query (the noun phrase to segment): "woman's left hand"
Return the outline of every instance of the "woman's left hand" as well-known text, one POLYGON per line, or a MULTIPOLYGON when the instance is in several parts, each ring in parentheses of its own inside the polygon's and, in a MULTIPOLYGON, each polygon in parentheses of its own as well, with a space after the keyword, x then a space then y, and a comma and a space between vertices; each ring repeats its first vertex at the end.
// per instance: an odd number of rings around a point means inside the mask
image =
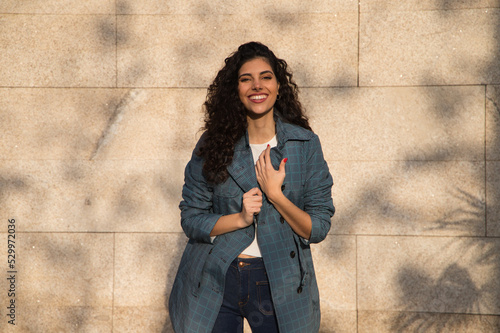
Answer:
POLYGON ((287 158, 283 159, 281 162, 278 170, 275 170, 271 162, 270 153, 271 149, 269 145, 261 154, 255 166, 256 170, 257 180, 259 184, 262 191, 263 191, 272 203, 278 195, 282 194, 281 187, 285 178, 286 174, 285 169, 285 165, 287 158))
POLYGON ((283 195, 281 187, 285 178, 285 165, 287 161, 287 158, 283 159, 280 164, 278 170, 275 170, 271 163, 270 152, 270 147, 268 146, 260 156, 256 164, 256 171, 257 179, 261 189, 266 195, 269 200, 295 233, 308 240, 311 236, 312 228, 312 221, 310 215, 306 212, 300 209, 285 196, 283 195))

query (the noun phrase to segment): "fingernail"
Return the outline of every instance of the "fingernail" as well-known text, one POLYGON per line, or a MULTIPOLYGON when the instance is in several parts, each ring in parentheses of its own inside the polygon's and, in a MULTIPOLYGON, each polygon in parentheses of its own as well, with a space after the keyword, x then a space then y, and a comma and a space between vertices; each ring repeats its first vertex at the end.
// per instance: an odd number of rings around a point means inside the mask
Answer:
POLYGON ((268 144, 267 147, 270 147, 270 144, 268 144))
POLYGON ((288 158, 285 158, 284 161, 285 164, 288 160, 288 158))

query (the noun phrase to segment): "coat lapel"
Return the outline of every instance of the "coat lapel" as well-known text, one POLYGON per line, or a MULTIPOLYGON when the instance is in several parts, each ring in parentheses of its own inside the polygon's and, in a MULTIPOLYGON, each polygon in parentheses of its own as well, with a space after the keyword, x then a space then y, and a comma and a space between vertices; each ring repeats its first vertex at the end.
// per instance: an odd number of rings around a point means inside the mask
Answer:
MULTIPOLYGON (((235 145, 233 161, 229 167, 228 165, 228 172, 244 193, 255 187, 259 187, 256 177, 255 168, 251 151, 248 138, 248 133, 246 133, 235 145)), ((307 140, 310 138, 311 134, 303 134, 304 131, 298 131, 293 126, 283 123, 279 117, 275 117, 276 125, 276 133, 278 142, 278 146, 271 150, 271 161, 274 167, 277 171, 283 157, 283 150, 285 146, 285 142, 290 139, 307 140)))
POLYGON ((245 193, 251 189, 258 186, 251 150, 248 144, 248 139, 246 135, 236 143, 234 152, 233 161, 228 167, 228 171, 231 176, 238 185, 243 191, 245 193))

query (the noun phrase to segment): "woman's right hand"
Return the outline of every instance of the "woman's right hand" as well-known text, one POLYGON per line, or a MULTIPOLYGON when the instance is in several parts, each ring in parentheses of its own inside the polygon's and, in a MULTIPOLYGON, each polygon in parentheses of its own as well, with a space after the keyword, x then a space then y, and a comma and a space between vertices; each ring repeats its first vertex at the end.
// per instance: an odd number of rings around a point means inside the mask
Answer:
POLYGON ((262 193, 260 189, 256 187, 248 191, 249 192, 244 193, 243 197, 242 210, 240 214, 242 219, 244 223, 244 227, 250 226, 253 222, 254 215, 256 215, 260 212, 262 204, 262 193))
POLYGON ((247 227, 253 223, 254 216, 260 212, 262 204, 262 191, 258 188, 253 188, 244 194, 243 195, 243 201, 241 213, 235 213, 228 215, 224 215, 219 218, 210 233, 210 236, 216 236, 247 227))

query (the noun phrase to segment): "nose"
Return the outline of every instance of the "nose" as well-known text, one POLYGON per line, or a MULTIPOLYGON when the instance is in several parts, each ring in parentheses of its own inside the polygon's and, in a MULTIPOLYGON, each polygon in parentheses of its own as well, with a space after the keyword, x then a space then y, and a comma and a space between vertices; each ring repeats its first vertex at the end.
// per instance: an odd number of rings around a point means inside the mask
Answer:
POLYGON ((261 88, 260 80, 258 79, 257 79, 253 81, 253 87, 251 87, 255 90, 260 90, 261 88))

